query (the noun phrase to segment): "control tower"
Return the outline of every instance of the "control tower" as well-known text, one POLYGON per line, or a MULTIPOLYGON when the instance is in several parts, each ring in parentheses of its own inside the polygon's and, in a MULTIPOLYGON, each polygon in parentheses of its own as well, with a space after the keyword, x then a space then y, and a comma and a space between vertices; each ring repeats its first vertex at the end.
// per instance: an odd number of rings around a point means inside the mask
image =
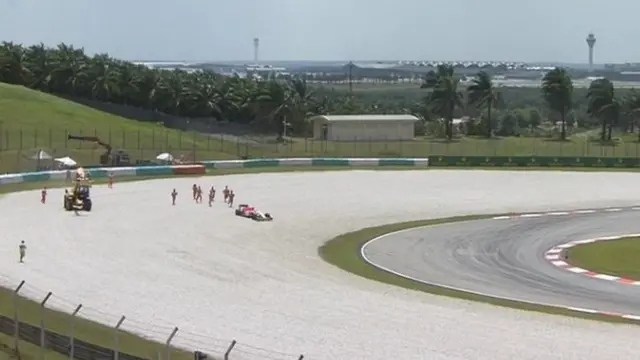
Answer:
POLYGON ((589 49, 588 61, 589 65, 589 72, 593 71, 593 54, 594 46, 596 42, 596 39, 593 33, 589 33, 586 39, 589 49))
POLYGON ((258 37, 257 37, 253 39, 254 55, 254 64, 258 64, 259 58, 259 47, 260 41, 258 37))

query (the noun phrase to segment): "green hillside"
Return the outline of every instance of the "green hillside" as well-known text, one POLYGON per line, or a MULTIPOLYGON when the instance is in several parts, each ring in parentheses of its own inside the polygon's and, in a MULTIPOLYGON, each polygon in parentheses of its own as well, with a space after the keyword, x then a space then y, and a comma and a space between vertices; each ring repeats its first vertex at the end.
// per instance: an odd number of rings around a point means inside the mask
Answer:
POLYGON ((0 83, 0 172, 27 171, 36 169, 36 161, 30 159, 40 148, 55 157, 69 156, 82 165, 97 165, 104 148, 94 143, 71 140, 67 140, 67 134, 90 136, 96 136, 116 149, 122 149, 128 152, 132 160, 152 160, 161 152, 170 152, 176 157, 184 156, 187 160, 236 159, 239 152, 237 143, 223 141, 218 137, 210 137, 204 134, 168 129, 161 125, 130 120, 93 109, 58 97, 19 86, 0 83))

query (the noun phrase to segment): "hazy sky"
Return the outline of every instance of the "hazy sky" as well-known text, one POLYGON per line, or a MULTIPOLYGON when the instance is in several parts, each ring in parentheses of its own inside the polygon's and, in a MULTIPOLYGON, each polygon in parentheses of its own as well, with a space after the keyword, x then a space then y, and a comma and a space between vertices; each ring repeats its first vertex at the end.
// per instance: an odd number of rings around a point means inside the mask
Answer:
POLYGON ((89 52, 107 52, 114 56, 131 60, 251 60, 253 56, 252 38, 260 37, 260 60, 478 60, 587 62, 586 34, 591 31, 596 34, 595 63, 640 61, 640 48, 637 44, 639 30, 636 16, 640 13, 640 1, 636 0, 518 0, 251 0, 20 0, 0 0, 0 40, 29 44, 43 42, 48 45, 63 42, 83 47, 89 52))

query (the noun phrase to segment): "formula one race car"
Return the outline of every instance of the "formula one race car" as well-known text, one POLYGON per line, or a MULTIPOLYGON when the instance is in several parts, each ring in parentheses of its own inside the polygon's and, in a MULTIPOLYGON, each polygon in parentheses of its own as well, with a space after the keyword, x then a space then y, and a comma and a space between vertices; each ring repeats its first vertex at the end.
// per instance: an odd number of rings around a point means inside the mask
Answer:
POLYGON ((249 218, 255 221, 271 221, 273 220, 272 216, 268 213, 263 213, 253 207, 252 207, 247 204, 240 204, 235 211, 235 215, 249 218))
POLYGON ((83 211, 90 212, 92 208, 92 201, 90 197, 91 180, 87 176, 82 168, 78 168, 77 171, 74 187, 69 190, 65 190, 64 201, 64 209, 67 211, 83 211))

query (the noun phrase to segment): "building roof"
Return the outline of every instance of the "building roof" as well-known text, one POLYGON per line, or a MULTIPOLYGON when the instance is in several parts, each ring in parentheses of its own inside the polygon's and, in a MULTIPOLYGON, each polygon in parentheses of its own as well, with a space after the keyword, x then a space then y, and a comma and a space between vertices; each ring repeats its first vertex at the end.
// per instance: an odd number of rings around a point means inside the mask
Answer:
POLYGON ((416 116, 405 114, 385 115, 363 114, 359 115, 319 115, 311 117, 309 121, 313 121, 321 119, 327 122, 348 121, 415 121, 420 121, 416 116))

